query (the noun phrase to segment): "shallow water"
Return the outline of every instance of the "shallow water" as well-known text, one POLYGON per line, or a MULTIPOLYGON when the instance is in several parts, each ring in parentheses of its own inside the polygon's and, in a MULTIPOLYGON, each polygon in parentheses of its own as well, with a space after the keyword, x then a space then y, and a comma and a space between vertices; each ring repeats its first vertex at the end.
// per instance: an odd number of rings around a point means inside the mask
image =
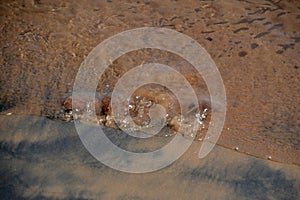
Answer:
MULTIPOLYGON (((103 194, 103 198, 126 199, 197 198, 202 195, 204 199, 218 198, 223 199, 246 199, 258 198, 265 199, 296 199, 299 193, 300 137, 300 103, 299 51, 300 31, 299 20, 300 2, 296 0, 275 2, 270 0, 256 1, 231 0, 223 1, 102 1, 53 1, 49 2, 25 0, 26 1, 0 1, 0 44, 1 50, 0 63, 0 100, 1 172, 4 177, 1 184, 1 195, 8 197, 96 198, 103 194), (208 157, 202 160, 197 159, 200 143, 195 142, 189 151, 180 160, 169 167, 156 173, 141 175, 131 175, 117 172, 102 165, 91 157, 81 144, 72 124, 47 118, 55 119, 60 114, 62 101, 72 93, 73 84, 80 65, 91 50, 105 39, 125 30, 146 26, 163 27, 176 30, 193 38, 205 48, 215 62, 223 79, 227 96, 227 115, 224 128, 217 146, 208 157), (233 151, 237 146, 238 152, 233 151)), ((144 62, 158 62, 172 66, 182 73, 192 85, 200 99, 209 102, 209 96, 205 83, 200 75, 195 74, 192 67, 188 63, 174 55, 155 50, 141 50, 129 53, 113 62, 100 81, 97 92, 101 95, 111 94, 115 83, 126 71, 144 62)), ((155 138, 151 145, 155 146, 157 142, 155 138)))
MULTIPOLYGON (((299 166, 280 164, 246 155, 218 146, 204 159, 199 159, 197 155, 201 142, 194 142, 188 151, 178 160, 170 166, 156 172, 141 174, 130 174, 117 171, 105 166, 91 156, 83 146, 77 134, 73 123, 66 123, 33 116, 0 116, 1 128, 1 165, 0 169, 1 177, 1 193, 2 199, 111 199, 222 199, 295 199, 299 198, 300 176, 299 166)), ((132 145, 136 146, 136 142, 120 137, 116 137, 113 139, 116 144, 123 143, 123 149, 132 145)), ((116 131, 111 129, 105 129, 108 135, 116 131)), ((161 140, 155 140, 152 144, 161 143, 161 140)))

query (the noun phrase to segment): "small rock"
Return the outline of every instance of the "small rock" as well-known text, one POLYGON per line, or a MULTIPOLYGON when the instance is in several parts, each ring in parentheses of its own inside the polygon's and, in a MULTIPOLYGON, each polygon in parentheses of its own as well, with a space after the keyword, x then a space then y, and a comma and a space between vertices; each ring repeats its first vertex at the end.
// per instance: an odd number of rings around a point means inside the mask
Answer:
POLYGON ((95 108, 97 112, 98 111, 100 110, 100 104, 98 99, 92 99, 85 97, 77 97, 69 96, 63 101, 62 105, 64 110, 67 111, 71 111, 73 108, 74 105, 75 109, 75 110, 80 111, 85 111, 87 108, 87 104, 89 104, 90 108, 95 108))
POLYGON ((207 37, 206 40, 210 41, 214 40, 210 37, 207 37))
POLYGON ((105 126, 111 128, 117 129, 118 128, 116 124, 113 116, 109 115, 107 115, 105 119, 105 126))
POLYGON ((180 127, 180 120, 178 116, 174 116, 168 123, 168 127, 169 125, 173 131, 174 130, 176 132, 178 132, 180 127))
POLYGON ((104 97, 101 102, 102 102, 101 113, 101 114, 106 115, 110 115, 111 113, 111 104, 110 106, 111 102, 111 97, 104 97))
POLYGON ((241 57, 243 57, 247 55, 247 52, 246 51, 242 51, 237 54, 241 57))
POLYGON ((183 31, 183 29, 182 25, 177 24, 176 26, 175 24, 175 30, 181 32, 179 31, 183 31))
POLYGON ((259 45, 256 43, 252 43, 251 45, 251 49, 256 49, 259 45))

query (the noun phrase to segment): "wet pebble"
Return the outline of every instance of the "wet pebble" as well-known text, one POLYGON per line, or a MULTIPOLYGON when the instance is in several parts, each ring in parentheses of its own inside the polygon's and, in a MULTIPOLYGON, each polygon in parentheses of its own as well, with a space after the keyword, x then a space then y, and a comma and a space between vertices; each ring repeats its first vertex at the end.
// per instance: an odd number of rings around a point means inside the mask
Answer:
POLYGON ((267 159, 270 160, 273 158, 270 156, 268 156, 267 159))

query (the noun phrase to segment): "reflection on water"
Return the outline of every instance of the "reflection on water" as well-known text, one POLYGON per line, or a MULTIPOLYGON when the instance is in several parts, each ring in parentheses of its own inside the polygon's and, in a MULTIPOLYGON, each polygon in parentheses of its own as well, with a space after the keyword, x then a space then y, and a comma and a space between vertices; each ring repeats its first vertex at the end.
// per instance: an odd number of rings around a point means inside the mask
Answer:
MULTIPOLYGON (((129 174, 116 171, 105 166, 92 157, 83 146, 76 132, 73 124, 50 120, 46 118, 30 116, 8 116, 0 115, 0 122, 0 142, 1 165, 0 172, 2 177, 0 192, 2 199, 22 198, 41 199, 55 199, 59 198, 76 199, 209 199, 295 199, 299 198, 300 176, 300 171, 298 166, 277 163, 252 157, 218 146, 205 158, 200 160, 197 155, 201 143, 195 141, 187 152, 178 160, 168 167, 153 173, 139 174, 129 174)), ((104 131, 109 135, 115 134, 115 137, 109 137, 117 144, 122 144, 123 148, 136 146, 141 148, 138 143, 123 136, 118 139, 113 129, 108 129, 104 131)), ((152 141, 153 145, 162 140, 152 141)))

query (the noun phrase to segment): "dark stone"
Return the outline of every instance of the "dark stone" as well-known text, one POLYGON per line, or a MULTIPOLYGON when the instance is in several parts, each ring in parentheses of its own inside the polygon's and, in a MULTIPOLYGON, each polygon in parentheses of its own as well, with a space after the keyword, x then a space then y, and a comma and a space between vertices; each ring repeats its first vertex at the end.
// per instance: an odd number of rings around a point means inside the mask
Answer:
POLYGON ((259 45, 256 43, 252 43, 251 45, 251 49, 256 49, 259 45))
POLYGON ((200 12, 200 8, 195 8, 195 10, 194 8, 195 12, 200 12))
POLYGON ((1 100, 0 101, 0 112, 2 112, 12 108, 13 107, 15 107, 17 103, 16 99, 13 99, 5 98, 1 100))
POLYGON ((281 54, 285 51, 281 50, 276 51, 277 54, 281 54))
POLYGON ((243 57, 247 55, 247 52, 246 51, 242 51, 237 54, 241 57, 243 57))
POLYGON ((214 40, 210 37, 207 37, 206 40, 210 41, 214 40))

